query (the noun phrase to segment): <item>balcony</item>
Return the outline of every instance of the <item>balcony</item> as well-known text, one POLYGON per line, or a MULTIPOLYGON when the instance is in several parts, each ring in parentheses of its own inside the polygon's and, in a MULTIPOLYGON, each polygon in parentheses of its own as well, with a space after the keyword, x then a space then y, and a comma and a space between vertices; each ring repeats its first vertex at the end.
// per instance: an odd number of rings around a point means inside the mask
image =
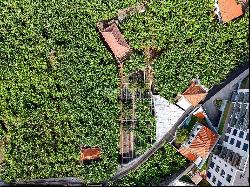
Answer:
POLYGON ((217 145, 214 151, 214 154, 218 156, 224 160, 226 162, 235 167, 239 169, 241 166, 242 162, 242 158, 239 154, 232 151, 233 150, 226 149, 228 148, 221 146, 223 145, 217 145))

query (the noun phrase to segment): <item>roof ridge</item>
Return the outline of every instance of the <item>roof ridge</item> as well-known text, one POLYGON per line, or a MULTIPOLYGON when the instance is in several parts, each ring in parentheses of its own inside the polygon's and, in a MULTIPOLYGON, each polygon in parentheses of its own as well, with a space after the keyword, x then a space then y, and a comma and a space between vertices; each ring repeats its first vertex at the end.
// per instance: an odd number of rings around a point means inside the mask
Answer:
POLYGON ((188 95, 190 96, 195 95, 207 94, 207 92, 203 93, 192 94, 194 93, 190 94, 181 94, 185 96, 188 95))

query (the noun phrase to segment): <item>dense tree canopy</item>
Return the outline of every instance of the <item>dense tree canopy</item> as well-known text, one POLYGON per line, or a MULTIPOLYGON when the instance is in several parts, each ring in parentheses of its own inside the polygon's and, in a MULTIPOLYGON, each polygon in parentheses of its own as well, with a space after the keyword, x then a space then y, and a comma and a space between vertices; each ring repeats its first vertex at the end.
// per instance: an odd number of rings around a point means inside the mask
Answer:
MULTIPOLYGON (((1 0, 0 5, 0 120, 4 121, 5 131, 1 129, 0 134, 5 144, 5 158, 4 163, 0 165, 0 178, 7 182, 15 180, 58 177, 80 177, 87 183, 99 182, 108 178, 114 174, 118 165, 119 115, 117 96, 118 75, 115 61, 103 44, 96 30, 96 23, 101 20, 109 19, 115 15, 118 9, 127 7, 137 2, 137 0, 71 0, 45 0, 41 1, 21 0, 1 0), (78 161, 80 157, 80 144, 100 147, 102 151, 101 160, 87 165, 80 165, 78 161)), ((222 80, 233 69, 248 58, 248 12, 244 17, 225 25, 216 23, 213 18, 213 0, 175 0, 165 0, 155 1, 151 0, 145 13, 136 15, 127 19, 121 28, 132 47, 137 50, 135 56, 126 62, 131 64, 124 69, 128 72, 138 66, 142 67, 143 52, 146 47, 158 49, 159 55, 154 64, 156 81, 162 95, 168 98, 181 91, 188 85, 189 80, 198 76, 207 87, 222 80)), ((170 146, 165 146, 163 153, 157 153, 152 161, 147 162, 142 168, 123 180, 127 184, 148 184, 154 175, 156 181, 162 176, 174 171, 184 163, 183 158, 174 154, 170 146), (155 163, 160 165, 160 171, 155 163)))
POLYGON ((38 1, 24 0, 20 1, 16 0, 11 1, 3 0, 0 5, 0 120, 4 120, 8 129, 5 151, 5 162, 1 167, 0 178, 8 182, 14 180, 59 177, 79 176, 86 182, 98 182, 113 175, 118 165, 118 154, 119 128, 118 119, 119 113, 117 105, 117 72, 116 63, 100 39, 99 35, 95 30, 97 21, 108 19, 114 16, 120 8, 124 8, 137 2, 134 0, 123 1, 117 0, 90 0, 60 0, 38 1), (100 147, 102 151, 101 161, 92 163, 88 165, 80 165, 78 161, 80 157, 80 144, 100 147))
POLYGON ((162 0, 158 1, 150 1, 147 11, 143 14, 138 14, 127 19, 122 25, 122 29, 126 38, 133 48, 143 52, 146 47, 154 48, 158 50, 158 57, 155 62, 154 66, 156 82, 161 94, 169 99, 178 93, 183 91, 188 85, 190 80, 194 78, 200 78, 203 84, 209 88, 222 80, 234 69, 239 65, 245 62, 248 57, 249 48, 248 44, 249 38, 248 25, 249 27, 249 11, 241 18, 226 24, 221 24, 216 21, 214 15, 213 8, 214 0, 186 0, 188 1, 178 0, 174 1, 170 0, 162 0))

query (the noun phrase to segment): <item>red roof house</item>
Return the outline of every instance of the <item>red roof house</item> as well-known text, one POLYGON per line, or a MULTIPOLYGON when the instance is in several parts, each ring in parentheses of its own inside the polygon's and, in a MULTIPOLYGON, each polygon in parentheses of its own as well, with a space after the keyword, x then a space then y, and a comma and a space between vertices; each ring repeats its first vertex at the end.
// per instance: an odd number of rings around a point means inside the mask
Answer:
POLYGON ((203 119, 207 117, 205 113, 203 112, 200 112, 196 113, 193 115, 200 119, 203 119))
POLYGON ((91 160, 95 160, 99 158, 101 153, 101 149, 99 148, 85 148, 87 149, 82 149, 81 152, 80 160, 82 161, 91 160))
POLYGON ((193 162, 199 167, 203 160, 204 161, 205 161, 210 153, 210 152, 216 143, 218 138, 218 135, 216 134, 211 130, 207 127, 198 123, 194 127, 194 131, 190 134, 195 133, 197 134, 192 136, 191 135, 187 144, 183 144, 178 151, 184 156, 188 159, 193 162), (190 138, 192 137, 194 137, 195 138, 190 138))
POLYGON ((207 94, 207 90, 204 88, 199 84, 199 80, 193 80, 191 84, 183 93, 178 95, 176 98, 177 100, 176 105, 177 105, 183 109, 186 110, 190 109, 191 107, 195 107, 205 98, 207 94))
POLYGON ((207 91, 198 84, 196 82, 192 81, 191 85, 181 94, 191 103, 193 107, 197 106, 205 97, 207 95, 207 91))
POLYGON ((221 20, 225 23, 235 19, 236 18, 242 16, 243 14, 242 6, 239 4, 237 4, 236 0, 218 0, 216 5, 219 9, 220 14, 221 16, 221 20))
POLYGON ((105 41, 108 45, 111 50, 118 61, 122 61, 128 55, 130 51, 130 47, 119 30, 119 29, 115 23, 112 23, 111 25, 105 28, 101 31, 101 33, 105 41))

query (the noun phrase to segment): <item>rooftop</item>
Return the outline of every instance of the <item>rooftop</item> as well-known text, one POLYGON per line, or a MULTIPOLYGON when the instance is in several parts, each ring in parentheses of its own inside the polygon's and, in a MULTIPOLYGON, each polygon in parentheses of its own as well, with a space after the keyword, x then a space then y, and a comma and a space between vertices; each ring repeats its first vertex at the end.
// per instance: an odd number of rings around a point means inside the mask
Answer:
POLYGON ((156 120, 156 140, 157 142, 161 140, 161 139, 166 133, 170 131, 175 124, 184 113, 185 111, 180 108, 177 106, 171 103, 164 98, 159 95, 153 95, 153 99, 154 103, 156 120))
POLYGON ((91 160, 95 160, 99 158, 101 153, 101 149, 99 148, 85 148, 87 149, 82 149, 81 152, 80 160, 82 161, 91 160))
POLYGON ((243 13, 242 8, 240 4, 237 4, 236 0, 218 0, 218 4, 222 19, 223 22, 225 23, 235 19, 236 18, 242 15, 243 15, 243 13))
POLYGON ((182 94, 192 105, 194 107, 198 105, 205 97, 207 95, 207 91, 200 85, 198 84, 194 81, 193 80, 191 84, 182 94))
POLYGON ((205 159, 206 159, 211 150, 215 144, 217 140, 218 136, 211 130, 207 127, 203 125, 201 125, 201 127, 198 132, 189 145, 186 146, 184 145, 183 144, 179 150, 180 153, 191 161, 195 162, 198 158, 205 159))
POLYGON ((126 57, 129 52, 130 52, 130 48, 128 44, 121 33, 118 27, 115 23, 112 23, 112 24, 104 29, 103 30, 101 33, 104 38, 105 41, 108 45, 115 56, 118 60, 121 60, 126 57))

